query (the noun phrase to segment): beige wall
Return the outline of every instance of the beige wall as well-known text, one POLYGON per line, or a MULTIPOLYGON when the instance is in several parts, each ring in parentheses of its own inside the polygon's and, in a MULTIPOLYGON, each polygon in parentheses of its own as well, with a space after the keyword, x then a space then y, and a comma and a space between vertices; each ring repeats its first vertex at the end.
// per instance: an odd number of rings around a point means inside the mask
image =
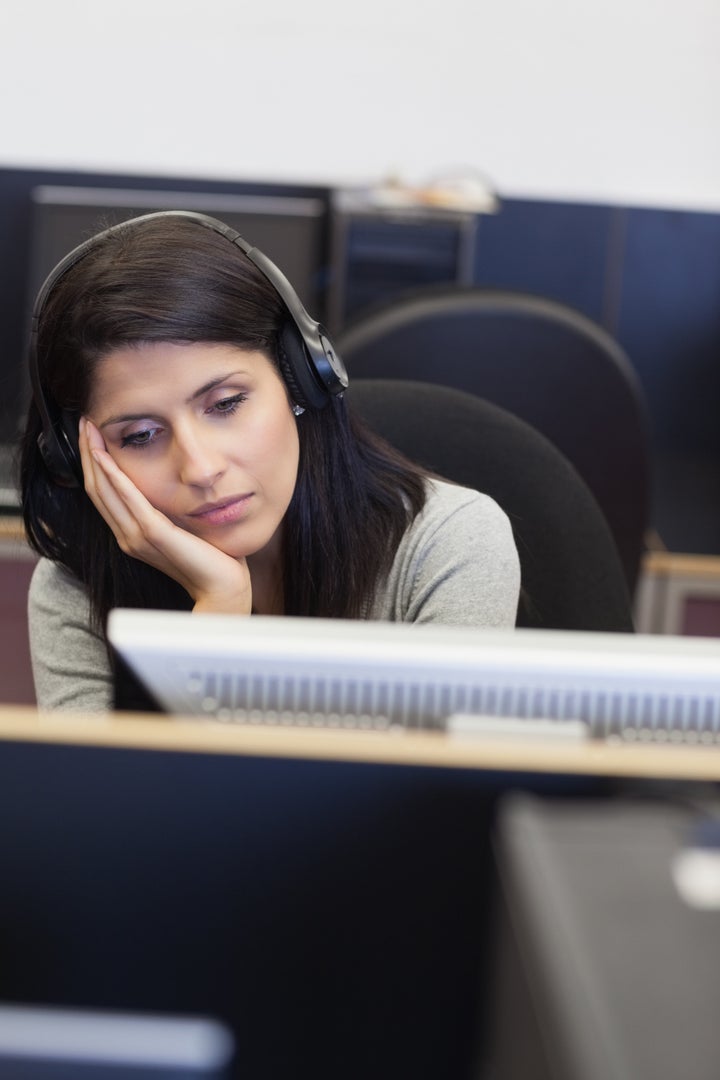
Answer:
POLYGON ((353 6, 325 0, 254 2, 250 0, 35 0, 5 0, 0 8, 0 165, 11 164, 344 183, 374 181, 395 170, 413 181, 461 165, 486 172, 503 194, 720 209, 720 4, 715 0, 513 0, 366 0, 353 6))

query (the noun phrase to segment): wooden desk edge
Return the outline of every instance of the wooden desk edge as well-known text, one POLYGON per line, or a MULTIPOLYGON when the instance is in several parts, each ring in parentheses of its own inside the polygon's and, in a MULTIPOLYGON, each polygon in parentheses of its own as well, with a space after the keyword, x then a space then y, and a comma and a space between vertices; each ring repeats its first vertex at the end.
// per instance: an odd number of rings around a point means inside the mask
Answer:
POLYGON ((626 745, 592 740, 552 740, 447 735, 440 732, 365 732, 334 730, 230 726, 215 722, 137 714, 89 717, 70 713, 39 713, 33 708, 7 706, 0 709, 0 741, 79 745, 165 752, 217 754, 481 770, 669 779, 720 780, 720 747, 667 744, 626 745))
POLYGON ((13 515, 7 516, 0 516, 0 541, 9 542, 24 545, 26 544, 23 522, 21 517, 13 515))
POLYGON ((711 555, 704 555, 663 551, 649 551, 643 556, 642 567, 644 573, 659 576, 675 576, 680 575, 720 580, 720 557, 711 555))

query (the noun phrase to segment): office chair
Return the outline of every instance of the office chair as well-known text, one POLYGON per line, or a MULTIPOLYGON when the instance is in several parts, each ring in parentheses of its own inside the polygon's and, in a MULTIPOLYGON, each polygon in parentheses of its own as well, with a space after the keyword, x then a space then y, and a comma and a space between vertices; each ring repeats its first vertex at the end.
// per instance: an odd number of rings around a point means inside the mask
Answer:
POLYGON ((410 293, 403 298, 369 311, 339 336, 337 344, 352 378, 406 378, 453 386, 490 400, 525 420, 551 440, 573 464, 595 496, 615 538, 631 596, 635 589, 649 520, 650 456, 646 407, 638 379, 626 354, 608 333, 580 313, 560 303, 527 294, 478 288, 461 289, 450 287, 410 293))
POLYGON ((493 403, 454 388, 408 380, 352 380, 346 395, 348 406, 372 428, 410 458, 447 479, 489 494, 507 512, 512 524, 520 558, 523 589, 517 621, 518 626, 578 630, 633 631, 631 603, 616 545, 597 503, 575 469, 549 440, 521 419, 493 403))

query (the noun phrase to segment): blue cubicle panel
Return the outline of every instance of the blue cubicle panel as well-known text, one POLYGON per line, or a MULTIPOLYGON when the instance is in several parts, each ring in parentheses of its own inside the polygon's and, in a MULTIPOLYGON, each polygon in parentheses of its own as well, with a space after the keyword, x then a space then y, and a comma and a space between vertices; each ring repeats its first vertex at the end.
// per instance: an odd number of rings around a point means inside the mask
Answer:
POLYGON ((635 209, 628 211, 622 270, 623 283, 616 335, 631 357, 645 388, 653 418, 656 444, 665 449, 680 448, 695 451, 720 452, 720 218, 720 214, 674 211, 635 209))
POLYGON ((510 199, 503 200, 499 214, 480 217, 477 238, 475 268, 475 284, 490 288, 505 288, 533 293, 563 302, 605 325, 617 286, 618 269, 615 248, 618 210, 604 206, 510 199))
POLYGON ((620 341, 637 371, 649 402, 655 446, 662 449, 719 453, 720 427, 716 421, 720 407, 720 214, 516 200, 504 200, 499 215, 483 218, 478 231, 475 277, 477 285, 524 290, 547 296, 579 309, 602 325, 620 341))

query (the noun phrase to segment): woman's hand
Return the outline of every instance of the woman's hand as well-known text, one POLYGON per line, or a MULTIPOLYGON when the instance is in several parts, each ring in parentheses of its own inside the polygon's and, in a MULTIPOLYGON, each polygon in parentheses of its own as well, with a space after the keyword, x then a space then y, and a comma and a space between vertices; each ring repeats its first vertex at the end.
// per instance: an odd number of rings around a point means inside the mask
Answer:
POLYGON ((194 610, 246 614, 250 614, 252 603, 252 588, 246 560, 233 558, 200 538, 178 527, 152 505, 117 465, 106 449, 101 433, 88 419, 81 418, 79 432, 79 446, 87 494, 114 534, 122 551, 156 568, 179 583, 194 601, 194 610))

